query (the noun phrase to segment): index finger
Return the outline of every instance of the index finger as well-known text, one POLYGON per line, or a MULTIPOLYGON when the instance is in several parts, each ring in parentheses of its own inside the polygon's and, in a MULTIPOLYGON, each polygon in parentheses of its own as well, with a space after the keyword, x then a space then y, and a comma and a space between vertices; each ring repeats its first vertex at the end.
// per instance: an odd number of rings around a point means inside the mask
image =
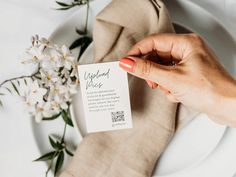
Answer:
POLYGON ((163 34, 157 34, 149 36, 138 42, 138 43, 134 45, 128 53, 130 55, 144 55, 154 51, 161 57, 166 58, 173 58, 181 60, 187 55, 186 50, 187 49, 189 40, 186 38, 190 35, 188 34, 180 34, 167 33, 163 34))

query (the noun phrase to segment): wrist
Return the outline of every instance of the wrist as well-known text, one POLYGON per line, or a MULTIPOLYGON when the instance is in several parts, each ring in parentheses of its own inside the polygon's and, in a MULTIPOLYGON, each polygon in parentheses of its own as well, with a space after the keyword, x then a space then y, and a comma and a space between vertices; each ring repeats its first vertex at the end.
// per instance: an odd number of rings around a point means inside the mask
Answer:
POLYGON ((214 117, 215 121, 220 123, 231 127, 236 127, 236 81, 233 81, 229 83, 231 84, 225 84, 224 86, 224 90, 221 92, 216 92, 214 102, 215 102, 214 105, 213 111, 210 113, 209 114, 214 117))

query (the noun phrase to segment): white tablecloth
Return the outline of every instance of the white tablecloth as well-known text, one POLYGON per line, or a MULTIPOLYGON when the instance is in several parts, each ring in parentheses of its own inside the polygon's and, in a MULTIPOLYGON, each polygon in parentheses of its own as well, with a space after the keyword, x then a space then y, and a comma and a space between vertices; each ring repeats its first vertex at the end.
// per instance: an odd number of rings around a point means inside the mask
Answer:
MULTIPOLYGON (((24 72, 23 69, 19 63, 19 56, 26 47, 29 46, 30 37, 36 33, 42 36, 48 37, 54 29, 70 15, 76 10, 76 8, 68 11, 57 11, 53 9, 57 6, 53 0, 6 0, 8 1, 1 0, 0 3, 0 65, 0 81, 1 81, 10 77, 17 76, 24 72)), ((15 177, 20 176, 28 177, 32 176, 37 177, 41 177, 45 175, 46 164, 42 163, 34 163, 31 161, 40 155, 34 140, 28 115, 21 103, 21 100, 14 96, 6 96, 4 100, 5 105, 4 109, 0 109, 0 175, 3 177, 15 177)), ((236 39, 236 0, 191 0, 213 13, 223 23, 236 39)), ((223 159, 231 140, 235 142, 236 136, 236 132, 232 130, 235 136, 227 141, 230 141, 218 152, 223 159)), ((211 165, 215 165, 214 160, 211 165)))

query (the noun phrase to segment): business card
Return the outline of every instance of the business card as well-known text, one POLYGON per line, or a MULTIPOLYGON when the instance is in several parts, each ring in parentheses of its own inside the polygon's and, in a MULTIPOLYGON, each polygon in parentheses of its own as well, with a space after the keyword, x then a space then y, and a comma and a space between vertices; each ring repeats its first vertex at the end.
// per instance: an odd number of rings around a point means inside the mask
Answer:
POLYGON ((94 132, 114 130, 132 128, 132 118, 131 113, 129 91, 127 73, 119 67, 119 62, 108 62, 106 63, 101 63, 81 65, 78 66, 79 75, 83 106, 84 109, 87 132, 94 132))

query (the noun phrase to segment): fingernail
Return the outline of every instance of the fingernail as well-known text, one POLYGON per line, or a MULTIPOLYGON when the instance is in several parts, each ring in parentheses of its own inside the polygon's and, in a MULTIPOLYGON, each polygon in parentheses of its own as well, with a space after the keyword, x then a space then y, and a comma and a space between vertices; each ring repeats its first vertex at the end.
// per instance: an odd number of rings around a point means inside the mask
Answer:
POLYGON ((129 58, 121 58, 119 61, 119 66, 123 69, 128 72, 133 72, 134 70, 135 61, 133 59, 129 58))

